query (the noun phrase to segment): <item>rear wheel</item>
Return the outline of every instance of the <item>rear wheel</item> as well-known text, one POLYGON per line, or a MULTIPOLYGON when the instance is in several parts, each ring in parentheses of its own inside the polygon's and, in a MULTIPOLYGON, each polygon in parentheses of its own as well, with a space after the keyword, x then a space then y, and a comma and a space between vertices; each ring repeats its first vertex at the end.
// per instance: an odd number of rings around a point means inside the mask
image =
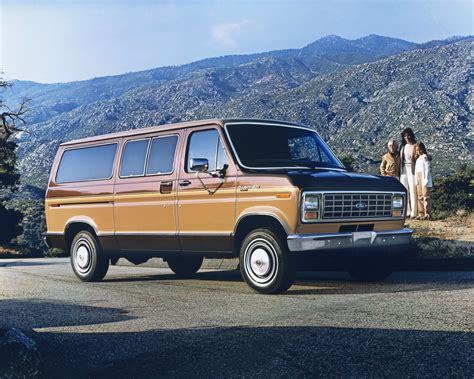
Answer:
POLYGON ((176 274, 181 277, 192 277, 200 268, 202 264, 203 260, 203 256, 176 256, 167 258, 167 262, 171 270, 176 274))
POLYGON ((109 267, 109 258, 102 253, 96 237, 88 231, 80 231, 74 238, 71 244, 70 252, 71 266, 76 276, 81 280, 86 282, 101 281, 105 276, 109 267))
POLYGON ((267 229, 256 229, 248 234, 244 239, 241 245, 239 263, 241 274, 248 285, 257 292, 267 294, 273 294, 285 292, 294 282, 296 271, 295 262, 285 243, 274 230, 267 229))
POLYGON ((393 271, 393 263, 392 259, 386 258, 381 258, 361 257, 359 258, 355 258, 351 263, 348 270, 349 274, 355 279, 362 282, 372 282, 383 281, 391 275, 393 271))

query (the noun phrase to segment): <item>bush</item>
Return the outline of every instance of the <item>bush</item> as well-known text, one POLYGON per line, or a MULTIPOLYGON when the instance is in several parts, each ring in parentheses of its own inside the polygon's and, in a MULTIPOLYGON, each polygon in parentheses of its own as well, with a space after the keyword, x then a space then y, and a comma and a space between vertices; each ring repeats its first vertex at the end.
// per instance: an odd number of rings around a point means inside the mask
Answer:
POLYGON ((473 211, 474 205, 473 191, 474 187, 474 169, 464 166, 459 169, 453 175, 435 180, 432 193, 432 212, 434 217, 442 218, 456 214, 457 211, 463 210, 468 213, 473 211))
POLYGON ((22 230, 20 223, 22 221, 23 217, 22 213, 16 210, 11 209, 7 209, 4 205, 0 204, 0 244, 9 243, 12 239, 20 234, 22 230))
POLYGON ((349 155, 347 156, 343 156, 341 159, 341 161, 345 167, 347 171, 352 172, 356 171, 354 167, 355 159, 353 156, 349 155))

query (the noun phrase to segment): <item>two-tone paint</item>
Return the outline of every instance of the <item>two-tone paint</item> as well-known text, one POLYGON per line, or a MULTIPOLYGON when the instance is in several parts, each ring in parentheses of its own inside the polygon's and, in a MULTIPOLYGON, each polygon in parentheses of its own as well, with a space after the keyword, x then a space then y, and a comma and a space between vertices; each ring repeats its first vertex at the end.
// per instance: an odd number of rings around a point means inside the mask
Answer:
MULTIPOLYGON (((302 191, 321 190, 349 190, 404 191, 403 187, 392 178, 388 179, 377 176, 350 174, 343 170, 269 169, 263 171, 249 170, 240 164, 226 133, 225 124, 238 122, 251 123, 256 120, 206 120, 153 127, 77 140, 60 145, 53 164, 46 197, 47 240, 50 246, 67 249, 76 231, 82 228, 88 228, 97 236, 103 250, 123 256, 134 254, 159 257, 175 253, 198 254, 210 257, 239 255, 237 243, 245 231, 261 222, 265 224, 269 223, 287 236, 316 235, 328 235, 340 233, 341 226, 352 226, 369 225, 372 232, 402 230, 404 216, 387 220, 319 222, 310 224, 301 222, 300 205, 302 191), (121 178, 119 174, 121 157, 127 141, 178 135, 173 170, 170 174, 121 178), (112 177, 95 181, 68 183, 57 183, 55 177, 62 155, 65 150, 116 142, 117 146, 112 177), (224 177, 214 176, 204 173, 186 172, 186 152, 189 134, 196 130, 217 129, 227 157, 228 167, 224 177)), ((294 124, 277 122, 286 127, 294 124)), ((276 123, 271 121, 259 122, 276 123)))

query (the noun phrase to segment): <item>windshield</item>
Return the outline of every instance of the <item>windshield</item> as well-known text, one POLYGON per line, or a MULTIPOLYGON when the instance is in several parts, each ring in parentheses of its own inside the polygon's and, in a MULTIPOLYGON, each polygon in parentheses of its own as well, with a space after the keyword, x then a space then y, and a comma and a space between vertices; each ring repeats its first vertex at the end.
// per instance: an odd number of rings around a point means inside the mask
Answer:
POLYGON ((294 167, 315 168, 344 168, 320 137, 314 131, 302 128, 287 126, 260 124, 227 124, 226 128, 232 144, 235 149, 241 164, 248 168, 290 168, 294 167))

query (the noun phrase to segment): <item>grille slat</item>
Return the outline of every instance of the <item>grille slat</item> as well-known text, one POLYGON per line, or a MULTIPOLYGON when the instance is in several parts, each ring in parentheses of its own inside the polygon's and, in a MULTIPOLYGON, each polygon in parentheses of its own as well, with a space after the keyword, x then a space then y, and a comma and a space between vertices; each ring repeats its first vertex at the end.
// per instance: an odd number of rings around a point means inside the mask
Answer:
POLYGON ((323 194, 323 210, 322 219, 328 219, 351 218, 355 219, 360 218, 374 218, 391 217, 392 213, 392 194, 380 193, 355 194, 348 193, 346 194, 323 194), (365 204, 365 208, 361 206, 357 207, 356 205, 361 203, 365 204))

